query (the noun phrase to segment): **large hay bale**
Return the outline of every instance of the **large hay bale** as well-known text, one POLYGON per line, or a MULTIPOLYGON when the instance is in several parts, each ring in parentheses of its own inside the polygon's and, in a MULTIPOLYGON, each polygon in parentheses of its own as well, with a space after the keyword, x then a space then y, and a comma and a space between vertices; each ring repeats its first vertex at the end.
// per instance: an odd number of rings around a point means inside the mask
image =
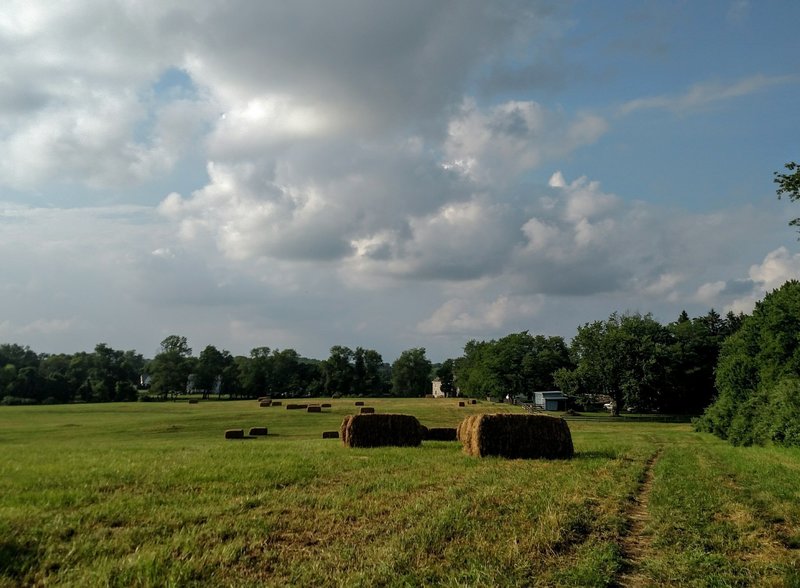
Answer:
POLYGON ((244 433, 243 429, 232 429, 230 430, 226 430, 224 435, 226 439, 244 439, 244 433))
POLYGON ((307 412, 310 413, 321 413, 322 411, 321 407, 319 406, 313 406, 313 405, 307 407, 307 412))
POLYGON ((410 415, 394 414, 359 414, 345 417, 340 428, 340 436, 345 446, 352 447, 407 446, 419 446, 422 440, 422 434, 421 426, 416 417, 410 415))
POLYGON ((250 436, 264 436, 268 435, 268 428, 266 427, 251 427, 248 434, 250 436))
POLYGON ((374 407, 365 407, 365 406, 360 408, 360 414, 373 414, 376 412, 375 411, 374 407))
POLYGON ((362 401, 357 401, 353 404, 356 406, 364 406, 365 403, 362 401))
POLYGON ((509 458, 569 458, 573 456, 574 450, 570 431, 565 419, 546 415, 528 414, 483 414, 466 417, 458 427, 457 435, 464 447, 465 452, 474 456, 497 456, 509 458))
POLYGON ((326 431, 322 433, 322 438, 325 439, 332 439, 330 438, 338 439, 340 435, 341 434, 337 431, 326 431))
POLYGON ((428 429, 424 437, 425 440, 446 441, 457 441, 457 428, 433 427, 428 429))
POLYGON ((272 403, 268 400, 267 400, 259 403, 259 406, 262 407, 270 407, 272 403))

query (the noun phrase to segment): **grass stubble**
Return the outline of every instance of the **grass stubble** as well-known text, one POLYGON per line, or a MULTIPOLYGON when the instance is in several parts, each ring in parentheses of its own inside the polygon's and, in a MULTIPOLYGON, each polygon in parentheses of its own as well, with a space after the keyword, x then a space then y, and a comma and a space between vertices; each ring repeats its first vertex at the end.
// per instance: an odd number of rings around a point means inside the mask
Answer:
MULTIPOLYGON (((637 560, 636 580, 643 585, 790 586, 799 585, 798 550, 800 546, 800 451, 772 448, 734 448, 708 435, 692 433, 688 425, 569 421, 576 452, 572 460, 512 460, 470 457, 454 442, 426 441, 416 448, 349 449, 336 439, 320 439, 322 431, 336 430, 344 417, 357 411, 351 399, 341 399, 320 414, 260 407, 256 401, 30 407, 3 407, 0 420, 0 585, 129 586, 417 586, 613 586, 626 578, 625 541, 633 526, 628 517, 650 460, 656 452, 645 522, 636 532, 646 535, 647 550, 637 560), (267 425, 270 435, 258 439, 224 440, 223 430, 267 425)), ((459 408, 453 401, 424 399, 370 400, 379 411, 412 414, 428 427, 455 427, 467 414, 517 409, 484 403, 459 408)))

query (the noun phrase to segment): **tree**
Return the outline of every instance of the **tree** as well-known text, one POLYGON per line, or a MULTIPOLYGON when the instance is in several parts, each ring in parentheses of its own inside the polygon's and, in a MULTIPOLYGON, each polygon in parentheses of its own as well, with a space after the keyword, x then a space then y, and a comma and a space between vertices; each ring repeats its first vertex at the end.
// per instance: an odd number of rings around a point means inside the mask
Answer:
POLYGON ((448 359, 436 368, 435 373, 436 377, 440 380, 441 390, 445 395, 447 397, 455 396, 456 388, 454 374, 454 359, 448 359))
MULTIPOLYGON (((338 345, 331 347, 329 358, 323 362, 322 368, 324 377, 324 389, 327 395, 345 395, 349 394, 353 391, 354 369, 352 362, 354 357, 354 353, 350 348, 338 345)), ((360 392, 358 389, 354 392, 360 392)))
POLYGON ((424 396, 430 392, 432 363, 425 357, 426 349, 421 347, 403 351, 400 356, 392 365, 392 392, 398 396, 424 396))
POLYGON ((229 354, 226 356, 213 345, 208 345, 199 355, 195 366, 194 377, 194 384, 195 390, 201 391, 203 398, 207 398, 215 390, 215 386, 220 385, 217 391, 221 396, 221 380, 222 374, 227 366, 227 360, 233 361, 229 354))
POLYGON ((752 315, 744 319, 740 329, 723 343, 716 370, 717 398, 698 422, 698 428, 715 434, 738 446, 772 442, 785 445, 800 445, 800 428, 798 424, 800 416, 800 340, 797 335, 800 330, 800 282, 792 279, 757 303, 752 315))
MULTIPOLYGON (((779 186, 776 190, 779 199, 785 195, 793 202, 800 199, 800 165, 794 162, 785 163, 785 167, 790 173, 784 173, 774 172, 774 182, 779 186)), ((789 226, 800 226, 800 218, 795 218, 789 222, 789 226)))
POLYGON ((172 335, 161 341, 160 350, 148 366, 152 380, 151 389, 165 399, 171 394, 173 395, 185 392, 188 379, 193 367, 190 348, 185 337, 172 335))
POLYGON ((608 395, 612 400, 612 412, 617 415, 623 406, 640 410, 657 410, 663 402, 663 395, 668 391, 669 357, 668 349, 671 341, 668 331, 648 314, 621 315, 614 313, 605 321, 597 321, 580 326, 571 346, 571 350, 576 367, 574 376, 559 373, 559 380, 574 386, 577 378, 579 388, 588 393, 608 395))

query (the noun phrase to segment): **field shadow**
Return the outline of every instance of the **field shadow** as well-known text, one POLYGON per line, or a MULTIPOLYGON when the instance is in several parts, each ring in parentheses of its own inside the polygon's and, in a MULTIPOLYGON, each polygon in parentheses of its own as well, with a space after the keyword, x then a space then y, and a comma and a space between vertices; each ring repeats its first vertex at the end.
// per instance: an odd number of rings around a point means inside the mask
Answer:
POLYGON ((28 544, 21 544, 14 541, 5 540, 0 542, 0 578, 10 578, 16 581, 20 580, 37 557, 37 550, 32 546, 28 544))
POLYGON ((617 459, 619 455, 618 451, 610 450, 602 450, 598 451, 580 451, 575 453, 573 459, 617 459))

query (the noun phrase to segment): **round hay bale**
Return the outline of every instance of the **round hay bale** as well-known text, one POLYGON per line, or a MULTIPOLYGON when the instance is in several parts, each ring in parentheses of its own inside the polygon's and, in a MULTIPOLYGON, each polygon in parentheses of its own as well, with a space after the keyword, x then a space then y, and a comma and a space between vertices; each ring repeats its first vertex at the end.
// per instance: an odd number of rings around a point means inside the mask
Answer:
POLYGON ((248 434, 250 436, 264 436, 268 435, 268 428, 266 427, 251 427, 248 434))
POLYGON ((282 405, 282 401, 271 401, 271 405, 274 406, 280 406, 282 405))
POLYGON ((472 406, 473 405, 477 404, 477 400, 476 399, 472 399, 471 402, 472 406))
POLYGON ((332 438, 337 439, 340 437, 340 433, 337 431, 327 431, 322 433, 322 438, 325 439, 330 439, 332 438))
POLYGON ((465 402, 461 401, 459 401, 458 406, 461 407, 465 407, 465 402))
POLYGON ((434 427, 427 429, 427 434, 424 438, 425 440, 438 441, 457 441, 457 428, 434 427))
POLYGON ((419 446, 422 440, 421 426, 416 417, 410 415, 394 414, 360 414, 346 416, 340 428, 340 436, 345 446, 352 447, 407 446, 419 446))
POLYGON ((321 413, 322 411, 321 407, 319 406, 308 406, 307 408, 307 412, 310 413, 321 413))
POLYGON ((364 406, 365 403, 362 401, 357 401, 353 404, 356 406, 364 406))
POLYGON ((374 414, 376 410, 372 407, 361 406, 360 410, 360 414, 374 414))
POLYGON ((267 396, 262 396, 257 399, 258 402, 262 402, 271 400, 271 397, 267 396))
POLYGON ((226 430, 224 435, 226 439, 244 439, 244 429, 232 429, 230 430, 226 430))
POLYGON ((457 436, 464 446, 464 451, 470 455, 482 457, 489 456, 497 456, 516 459, 517 458, 570 458, 575 454, 570 431, 566 422, 563 418, 534 414, 482 414, 466 417, 458 427, 457 436))

